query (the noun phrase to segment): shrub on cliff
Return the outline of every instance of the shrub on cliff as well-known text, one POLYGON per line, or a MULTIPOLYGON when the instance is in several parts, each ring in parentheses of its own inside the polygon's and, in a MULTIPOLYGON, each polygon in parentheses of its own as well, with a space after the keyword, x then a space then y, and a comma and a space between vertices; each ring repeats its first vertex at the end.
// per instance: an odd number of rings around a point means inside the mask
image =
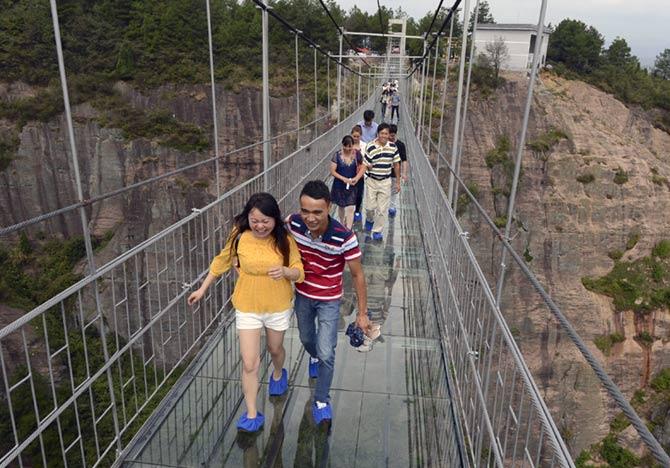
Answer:
POLYGON ((616 261, 612 270, 605 276, 598 278, 582 277, 582 283, 586 289, 601 294, 612 297, 615 309, 619 311, 631 310, 642 314, 664 307, 670 307, 670 241, 664 240, 654 246, 651 255, 631 262, 623 261, 616 261))

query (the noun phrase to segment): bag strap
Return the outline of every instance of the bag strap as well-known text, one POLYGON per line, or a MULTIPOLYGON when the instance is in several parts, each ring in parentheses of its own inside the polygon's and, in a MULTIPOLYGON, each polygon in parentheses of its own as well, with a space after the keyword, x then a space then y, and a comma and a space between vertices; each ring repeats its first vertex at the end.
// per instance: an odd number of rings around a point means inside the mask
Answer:
POLYGON ((234 265, 236 268, 240 268, 241 264, 240 263, 238 252, 238 247, 239 243, 242 233, 238 233, 235 238, 233 242, 233 249, 231 253, 232 256, 233 254, 236 260, 236 264, 234 265))

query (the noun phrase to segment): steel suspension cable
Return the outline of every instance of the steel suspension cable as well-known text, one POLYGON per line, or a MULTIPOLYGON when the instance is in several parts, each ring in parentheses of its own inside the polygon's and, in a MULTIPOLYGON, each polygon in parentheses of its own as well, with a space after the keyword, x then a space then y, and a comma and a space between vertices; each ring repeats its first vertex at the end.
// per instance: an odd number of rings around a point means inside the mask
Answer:
POLYGON ((413 68, 408 74, 408 77, 412 76, 417 70, 420 65, 425 61, 427 56, 432 48, 435 44, 437 37, 444 32, 446 26, 449 22, 460 4, 462 0, 455 0, 440 28, 437 35, 430 44, 426 51, 425 50, 421 58, 416 61, 417 62, 413 68))
POLYGON ((370 68, 370 65, 356 49, 350 41, 345 35, 343 30, 337 23, 329 10, 327 6, 322 0, 318 0, 320 4, 335 27, 340 35, 342 35, 344 39, 352 50, 353 50, 355 54, 360 56, 362 61, 370 68))
POLYGON ((260 0, 252 0, 257 6, 263 10, 266 10, 269 16, 271 16, 282 24, 285 28, 294 33, 299 35, 299 37, 310 45, 316 47, 320 53, 341 66, 355 73, 351 68, 344 64, 344 62, 339 58, 335 58, 324 50, 321 49, 317 43, 282 17, 277 13, 271 7, 260 0))

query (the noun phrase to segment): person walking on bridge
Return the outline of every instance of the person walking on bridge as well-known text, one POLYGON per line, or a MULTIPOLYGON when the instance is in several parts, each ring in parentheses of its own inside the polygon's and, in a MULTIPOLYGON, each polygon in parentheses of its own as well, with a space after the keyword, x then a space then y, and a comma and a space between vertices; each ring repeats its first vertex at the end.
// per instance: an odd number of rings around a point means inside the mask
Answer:
POLYGON ((391 110, 391 115, 390 120, 392 123, 393 119, 394 114, 396 117, 396 124, 399 123, 399 113, 400 99, 400 95, 398 91, 394 91, 391 97, 390 96, 391 110))
POLYGON ((367 144, 364 154, 364 163, 367 167, 367 175, 365 191, 365 201, 366 215, 365 230, 372 233, 373 240, 382 240, 384 227, 387 220, 387 212, 389 208, 392 186, 391 174, 395 172, 396 192, 400 192, 400 176, 399 169, 400 158, 397 146, 389 140, 389 124, 383 123, 378 126, 377 138, 367 144))
POLYGON ((304 266, 305 278, 303 282, 296 285, 295 308, 301 342, 309 355, 309 376, 316 379, 312 414, 316 424, 332 421, 332 411, 329 394, 334 372, 338 325, 340 318, 340 304, 343 293, 343 272, 345 264, 349 267, 358 302, 357 324, 364 332, 368 332, 370 325, 367 310, 366 282, 361 263, 361 251, 355 234, 343 226, 329 215, 331 205, 329 188, 322 180, 306 182, 300 194, 300 212, 292 215, 286 220, 288 228, 296 240, 304 266))
POLYGON ((334 179, 331 192, 331 197, 332 201, 338 208, 338 216, 339 220, 347 229, 351 230, 353 225, 356 202, 357 201, 358 183, 366 169, 363 163, 361 154, 353 148, 354 141, 350 135, 346 135, 342 140, 342 148, 334 154, 331 160, 331 167, 330 172, 334 179))
POLYGON ((373 110, 365 110, 364 113, 364 120, 358 123, 361 128, 362 132, 361 137, 361 141, 365 143, 369 143, 376 138, 378 125, 374 120, 375 115, 373 110))
MULTIPOLYGON (((400 163, 400 171, 401 179, 403 184, 407 183, 408 179, 408 166, 406 150, 406 145, 401 140, 397 139, 397 125, 391 123, 389 130, 389 141, 397 146, 401 162, 400 163)), ((399 191, 396 190, 396 184, 392 182, 392 191, 388 213, 390 217, 395 217, 397 212, 399 195, 399 191)), ((394 171, 391 175, 394 182, 397 182, 394 171)))
POLYGON ((301 283, 304 279, 304 269, 295 240, 288 234, 277 203, 273 196, 267 193, 258 193, 251 196, 242 212, 234 218, 234 226, 222 251, 212 261, 208 275, 199 289, 189 295, 188 304, 192 305, 201 300, 207 290, 223 273, 235 267, 239 274, 232 297, 239 337, 240 351, 242 362, 242 388, 247 409, 238 420, 237 427, 242 432, 256 432, 264 426, 264 415, 257 410, 256 404, 259 380, 261 329, 265 328, 267 347, 272 360, 274 369, 269 379, 269 395, 276 396, 284 394, 288 389, 288 373, 283 366, 285 359, 285 350, 283 346, 284 333, 289 327, 293 311, 294 294, 292 282, 301 283))
MULTIPOLYGON (((365 183, 365 172, 356 185, 357 192, 354 216, 354 222, 358 222, 362 221, 361 206, 362 206, 365 183)), ((362 130, 360 125, 355 125, 351 131, 351 135, 354 141, 353 149, 357 151, 357 158, 360 154, 361 161, 365 143, 361 141, 362 130)))

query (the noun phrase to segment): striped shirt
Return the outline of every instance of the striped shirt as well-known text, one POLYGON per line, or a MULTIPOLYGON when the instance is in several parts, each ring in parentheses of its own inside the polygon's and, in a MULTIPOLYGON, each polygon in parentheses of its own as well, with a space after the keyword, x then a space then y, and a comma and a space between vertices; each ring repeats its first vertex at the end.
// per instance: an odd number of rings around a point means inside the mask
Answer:
POLYGON ((355 234, 330 217, 328 227, 323 235, 314 239, 300 214, 294 214, 289 217, 287 226, 296 241, 303 262, 305 277, 304 282, 295 284, 296 292, 308 298, 323 301, 329 301, 341 298, 343 293, 342 275, 344 270, 345 262, 358 258, 362 255, 355 234))
POLYGON ((367 175, 376 180, 382 180, 390 178, 393 171, 393 165, 401 161, 398 149, 394 143, 390 142, 383 146, 379 145, 376 139, 366 145, 364 156, 364 164, 369 167, 367 175))

